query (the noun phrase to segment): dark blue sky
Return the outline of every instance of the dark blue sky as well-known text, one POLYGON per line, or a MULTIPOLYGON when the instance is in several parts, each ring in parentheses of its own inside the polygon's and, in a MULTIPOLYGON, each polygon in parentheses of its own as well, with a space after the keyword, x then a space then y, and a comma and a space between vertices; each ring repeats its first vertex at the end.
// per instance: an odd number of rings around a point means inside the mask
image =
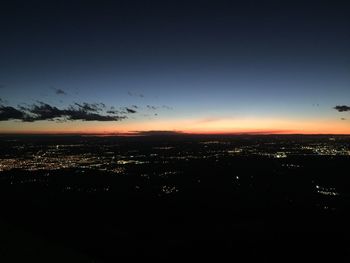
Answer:
MULTIPOLYGON (((3 1, 0 10, 0 70, 1 98, 9 105, 14 107, 22 103, 32 104, 39 100, 57 107, 67 107, 75 102, 99 102, 120 107, 138 106, 138 113, 119 124, 111 124, 118 131, 118 125, 124 125, 123 131, 127 131, 127 125, 148 123, 146 129, 183 129, 178 127, 179 120, 193 120, 193 130, 202 130, 197 122, 204 120, 225 120, 226 125, 218 123, 217 129, 253 129, 254 125, 228 124, 229 120, 278 120, 327 122, 338 121, 344 131, 350 130, 349 124, 340 121, 347 113, 340 113, 331 108, 337 105, 346 105, 350 103, 350 4, 346 1, 130 1, 3 1), (147 104, 157 107, 157 115, 147 109, 147 104), (62 89, 67 95, 56 94, 55 89, 62 89), (169 124, 169 120, 174 120, 174 125, 169 124)), ((8 130, 18 128, 18 121, 10 121, 5 123, 8 130)), ((33 129, 41 123, 26 124, 26 129, 33 129)), ((288 123, 282 130, 295 130, 288 123)), ((268 129, 269 126, 256 125, 256 129, 268 129)), ((206 129, 215 130, 214 126, 206 129)))

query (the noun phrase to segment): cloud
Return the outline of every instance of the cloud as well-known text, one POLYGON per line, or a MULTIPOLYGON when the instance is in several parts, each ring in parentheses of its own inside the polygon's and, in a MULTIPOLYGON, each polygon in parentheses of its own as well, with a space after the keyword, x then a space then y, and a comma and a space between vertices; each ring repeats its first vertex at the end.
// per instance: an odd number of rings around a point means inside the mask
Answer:
POLYGON ((179 131, 160 130, 159 130, 152 130, 148 131, 133 131, 132 133, 136 134, 134 135, 149 136, 166 136, 181 135, 185 135, 186 133, 179 131))
POLYGON ((164 105, 160 106, 146 105, 146 108, 149 110, 153 110, 162 109, 160 108, 167 110, 172 110, 173 108, 169 106, 164 105))
POLYGON ((158 107, 149 105, 145 106, 148 107, 146 108, 150 110, 154 110, 158 109, 158 107))
MULTIPOLYGON (((81 103, 83 104, 76 103, 72 105, 65 109, 60 109, 56 107, 40 101, 35 104, 28 106, 19 106, 18 108, 10 107, 0 106, 0 121, 13 120, 20 120, 24 122, 31 122, 48 120, 49 121, 59 121, 59 122, 80 120, 81 121, 120 121, 128 117, 124 115, 109 114, 105 114, 101 108, 105 104, 97 103, 90 104, 88 103, 81 103)), ((117 114, 120 112, 116 112, 117 114)))
POLYGON ((102 110, 105 106, 105 104, 101 103, 83 103, 81 104, 77 103, 73 103, 77 106, 82 110, 85 111, 97 112, 102 110))
POLYGON ((350 111, 350 106, 344 105, 338 105, 333 108, 339 112, 345 112, 350 111))
POLYGON ((21 111, 12 107, 8 106, 4 106, 0 105, 0 121, 5 121, 17 119, 23 119, 24 117, 24 113, 21 111))
POLYGON ((173 108, 169 106, 165 105, 162 105, 162 108, 169 110, 172 110, 173 108))
POLYGON ((347 119, 345 118, 341 118, 341 120, 345 121, 347 119))
MULTIPOLYGON (((137 111, 128 107, 122 107, 119 109, 123 110, 119 113, 128 114, 132 114, 137 113, 137 111)), ((111 110, 106 113, 110 112, 108 113, 117 112, 119 111, 115 111, 111 110)))
POLYGON ((67 117, 68 120, 73 120, 92 121, 120 121, 127 118, 126 116, 117 116, 107 115, 103 115, 96 113, 87 112, 83 110, 80 110, 72 109, 70 110, 66 110, 65 113, 67 117))
POLYGON ((67 94, 64 90, 60 89, 54 88, 56 94, 59 95, 67 95, 67 94))
POLYGON ((128 95, 133 97, 137 97, 144 98, 144 95, 140 93, 136 93, 128 91, 128 95))
POLYGON ((132 114, 137 112, 138 111, 128 108, 126 108, 127 113, 132 113, 132 114))
POLYGON ((5 99, 0 98, 0 104, 8 104, 8 101, 5 99))
POLYGON ((116 110, 108 110, 107 113, 110 114, 119 114, 120 112, 116 110))
POLYGON ((21 120, 24 121, 31 122, 35 121, 46 120, 53 120, 56 118, 60 118, 65 116, 64 111, 65 110, 61 110, 56 107, 51 106, 48 104, 39 101, 39 105, 35 104, 33 105, 29 108, 21 107, 22 110, 27 113, 25 117, 21 120))

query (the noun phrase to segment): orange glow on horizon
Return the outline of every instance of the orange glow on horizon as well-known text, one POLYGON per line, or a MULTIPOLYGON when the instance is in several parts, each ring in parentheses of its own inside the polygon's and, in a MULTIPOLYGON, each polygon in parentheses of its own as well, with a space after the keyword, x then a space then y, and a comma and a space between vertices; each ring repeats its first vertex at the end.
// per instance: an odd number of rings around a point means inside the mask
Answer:
POLYGON ((348 122, 330 119, 309 120, 305 119, 301 120, 286 120, 262 118, 245 118, 237 119, 223 118, 221 119, 172 119, 168 120, 136 121, 135 120, 115 123, 108 122, 70 122, 64 123, 42 122, 34 123, 8 122, 0 128, 0 133, 15 134, 82 134, 91 135, 95 134, 108 135, 137 135, 139 131, 167 131, 184 133, 189 134, 233 134, 327 134, 350 134, 350 126, 348 122))

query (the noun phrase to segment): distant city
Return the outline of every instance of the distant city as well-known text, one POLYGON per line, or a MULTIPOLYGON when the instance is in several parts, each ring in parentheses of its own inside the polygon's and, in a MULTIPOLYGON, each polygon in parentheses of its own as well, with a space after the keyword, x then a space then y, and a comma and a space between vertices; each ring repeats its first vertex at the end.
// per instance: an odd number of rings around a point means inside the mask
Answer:
MULTIPOLYGON (((301 174, 310 164, 304 160, 316 161, 321 158, 329 163, 339 160, 350 160, 350 136, 289 136, 230 136, 208 138, 204 136, 181 136, 169 137, 161 139, 152 136, 148 138, 138 137, 131 138, 115 137, 94 137, 74 136, 48 137, 24 136, 15 138, 3 136, 1 139, 2 151, 0 162, 1 182, 12 185, 23 184, 28 185, 37 184, 44 188, 50 186, 50 176, 54 177, 61 173, 79 175, 89 174, 97 172, 105 178, 122 177, 137 178, 134 185, 135 191, 141 191, 148 187, 163 195, 169 195, 181 192, 181 186, 176 181, 182 178, 189 180, 196 176, 196 184, 201 185, 201 174, 193 171, 201 170, 203 166, 210 164, 221 169, 229 169, 230 164, 242 160, 258 163, 262 161, 270 165, 270 174, 281 175, 288 173, 301 174), (144 183, 148 181, 154 181, 151 186, 144 183)), ((67 178, 62 182, 60 192, 107 192, 113 190, 113 184, 108 183, 112 180, 106 179, 102 185, 100 179, 98 185, 83 186, 78 182, 73 183, 67 178)), ((236 187, 244 187, 242 180, 247 176, 246 172, 251 173, 251 167, 245 167, 237 166, 237 173, 224 175, 233 177, 231 183, 236 187)), ((334 187, 320 186, 312 180, 315 192, 324 195, 336 196, 340 195, 334 187)), ((250 185, 259 174, 252 173, 250 185)))
MULTIPOLYGON (((129 166, 151 164, 169 164, 179 161, 188 162, 198 159, 206 159, 218 161, 222 158, 238 156, 248 156, 274 158, 284 158, 300 156, 350 156, 350 137, 344 136, 315 138, 306 136, 302 138, 291 140, 276 136, 261 138, 253 137, 240 140, 229 138, 222 140, 203 140, 197 139, 193 142, 185 141, 185 145, 178 146, 176 142, 160 142, 140 148, 136 145, 130 149, 123 151, 123 147, 127 139, 112 139, 113 144, 105 139, 93 140, 99 145, 93 145, 89 139, 78 138, 78 142, 72 144, 69 137, 69 143, 55 144, 39 140, 34 139, 31 143, 27 144, 27 140, 2 138, 2 143, 5 147, 0 162, 0 172, 15 169, 19 169, 31 171, 43 170, 74 169, 95 169, 117 174, 124 174, 129 166)), ((300 167, 295 164, 285 163, 281 166, 292 167, 300 167)))

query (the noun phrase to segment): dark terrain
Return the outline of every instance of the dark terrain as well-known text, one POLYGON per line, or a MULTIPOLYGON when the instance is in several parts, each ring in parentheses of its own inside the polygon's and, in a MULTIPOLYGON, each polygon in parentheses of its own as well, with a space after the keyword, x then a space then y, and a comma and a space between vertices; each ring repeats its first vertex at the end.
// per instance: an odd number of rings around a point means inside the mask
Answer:
POLYGON ((350 156, 350 136, 303 136, 297 135, 271 136, 177 136, 103 137, 65 136, 0 136, 0 197, 1 203, 0 226, 0 262, 115 262, 120 259, 130 259, 195 260, 208 259, 221 261, 225 258, 240 261, 256 260, 266 262, 277 260, 282 262, 290 260, 326 260, 337 262, 350 262, 350 228, 349 224, 350 186, 348 176, 350 156))

